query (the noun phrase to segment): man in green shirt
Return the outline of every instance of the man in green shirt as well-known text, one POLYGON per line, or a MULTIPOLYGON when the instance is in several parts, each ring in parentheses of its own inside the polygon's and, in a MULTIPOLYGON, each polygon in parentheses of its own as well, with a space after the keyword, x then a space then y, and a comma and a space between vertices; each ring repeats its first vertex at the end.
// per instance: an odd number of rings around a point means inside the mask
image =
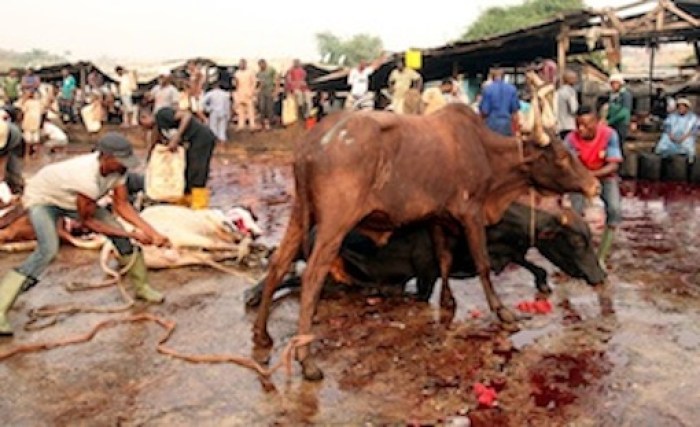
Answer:
POLYGON ((618 134, 623 155, 624 155, 624 145, 628 132, 631 116, 633 100, 632 94, 624 86, 624 80, 621 74, 614 74, 610 76, 609 82, 612 90, 609 98, 607 118, 607 124, 611 127, 615 129, 618 134))
POLYGON ((259 69, 257 74, 258 100, 258 107, 263 125, 266 130, 270 130, 270 124, 274 117, 274 99, 279 91, 279 78, 275 68, 268 66, 266 60, 262 59, 258 61, 259 69))
POLYGON ((12 69, 9 73, 7 77, 6 76, 3 83, 3 87, 5 94, 6 100, 10 105, 17 101, 19 97, 19 90, 20 80, 18 76, 17 70, 12 69))

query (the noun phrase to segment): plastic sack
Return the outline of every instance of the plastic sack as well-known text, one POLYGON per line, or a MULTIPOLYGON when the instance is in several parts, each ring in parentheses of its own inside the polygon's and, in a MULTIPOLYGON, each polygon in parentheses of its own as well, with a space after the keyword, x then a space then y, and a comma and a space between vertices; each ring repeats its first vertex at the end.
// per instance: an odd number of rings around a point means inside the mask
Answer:
POLYGON ((297 104, 293 96, 289 95, 284 99, 282 107, 282 125, 287 126, 296 123, 298 120, 298 109, 297 104))
POLYGON ((145 177, 145 191, 147 196, 151 199, 159 201, 172 202, 179 201, 184 196, 185 184, 185 170, 186 164, 184 148, 180 147, 174 152, 170 151, 166 145, 156 145, 153 150, 146 168, 145 177))

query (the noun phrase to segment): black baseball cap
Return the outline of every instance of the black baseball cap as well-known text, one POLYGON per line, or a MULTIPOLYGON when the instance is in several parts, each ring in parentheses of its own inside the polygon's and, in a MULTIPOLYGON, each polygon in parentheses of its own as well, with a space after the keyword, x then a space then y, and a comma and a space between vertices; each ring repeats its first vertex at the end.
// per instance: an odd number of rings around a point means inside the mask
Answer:
POLYGON ((134 155, 133 148, 131 144, 125 137, 118 133, 114 132, 108 133, 97 142, 97 150, 101 153, 111 155, 118 159, 127 169, 132 169, 138 166, 140 163, 139 159, 134 155))

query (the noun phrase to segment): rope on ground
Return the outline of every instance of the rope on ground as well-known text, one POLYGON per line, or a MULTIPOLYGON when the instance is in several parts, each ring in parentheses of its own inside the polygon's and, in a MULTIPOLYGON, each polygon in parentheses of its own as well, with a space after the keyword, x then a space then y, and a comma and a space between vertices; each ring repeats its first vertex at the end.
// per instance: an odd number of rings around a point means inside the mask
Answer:
POLYGON ((59 340, 19 345, 0 353, 0 361, 4 360, 19 354, 33 353, 83 343, 90 341, 102 330, 126 323, 147 322, 154 322, 165 331, 156 346, 156 350, 161 354, 192 363, 205 363, 210 364, 229 363, 245 367, 254 371, 262 377, 269 377, 284 366, 287 376, 291 376, 294 351, 299 347, 310 344, 315 338, 311 335, 299 335, 292 338, 284 349, 278 362, 270 368, 265 368, 251 358, 233 354, 188 354, 180 352, 166 345, 176 329, 176 322, 148 313, 142 313, 119 319, 108 319, 97 324, 87 333, 76 335, 59 340))
POLYGON ((252 281, 255 279, 249 274, 244 273, 234 269, 229 268, 218 262, 204 255, 202 255, 196 252, 192 252, 189 254, 198 259, 201 262, 218 271, 237 277, 252 281))
POLYGON ((56 306, 52 305, 48 305, 30 310, 28 314, 29 319, 23 328, 28 331, 34 331, 46 328, 57 323, 60 315, 69 315, 79 313, 118 313, 127 311, 132 308, 135 302, 126 290, 122 283, 121 279, 133 266, 137 257, 133 255, 127 264, 118 270, 111 269, 107 264, 107 260, 103 259, 100 260, 102 269, 113 278, 102 282, 94 283, 71 283, 66 285, 66 289, 70 292, 98 289, 117 285, 120 293, 124 302, 122 304, 113 306, 100 306, 76 304, 69 304, 56 306), (47 320, 40 323, 41 319, 49 319, 47 320))

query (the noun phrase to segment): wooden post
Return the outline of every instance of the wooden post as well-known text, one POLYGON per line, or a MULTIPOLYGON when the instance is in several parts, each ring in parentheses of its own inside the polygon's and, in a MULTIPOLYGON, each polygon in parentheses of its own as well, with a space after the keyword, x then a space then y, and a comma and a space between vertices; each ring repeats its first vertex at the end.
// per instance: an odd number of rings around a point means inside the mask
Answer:
POLYGON ((570 38, 568 25, 562 25, 561 28, 560 33, 557 38, 557 50, 558 76, 558 80, 561 84, 566 67, 566 60, 567 52, 569 48, 570 38))
POLYGON ((649 112, 651 112, 653 101, 654 94, 653 93, 653 83, 654 69, 656 49, 656 41, 652 40, 650 45, 651 47, 650 63, 649 70, 649 112))

